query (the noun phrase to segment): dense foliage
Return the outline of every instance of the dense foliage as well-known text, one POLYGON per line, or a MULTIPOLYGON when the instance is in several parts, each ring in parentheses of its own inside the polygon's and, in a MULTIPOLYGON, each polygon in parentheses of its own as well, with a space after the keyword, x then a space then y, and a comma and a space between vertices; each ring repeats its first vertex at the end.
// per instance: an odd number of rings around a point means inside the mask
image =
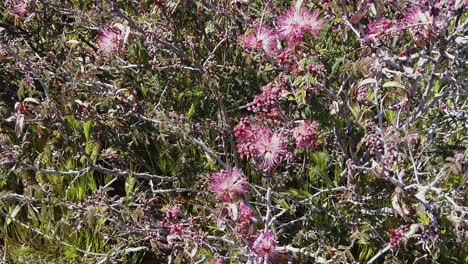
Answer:
POLYGON ((467 263, 468 234, 466 182, 468 178, 468 91, 466 86, 467 0, 344 0, 338 1, 177 0, 66 0, 5 0, 0 6, 0 254, 6 263, 371 263, 467 263))

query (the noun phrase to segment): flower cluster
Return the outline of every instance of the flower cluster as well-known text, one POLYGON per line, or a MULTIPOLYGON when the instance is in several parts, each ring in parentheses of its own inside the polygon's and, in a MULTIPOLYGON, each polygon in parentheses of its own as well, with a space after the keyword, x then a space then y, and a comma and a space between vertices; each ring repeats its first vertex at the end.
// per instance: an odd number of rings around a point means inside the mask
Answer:
POLYGON ((235 228, 235 233, 240 237, 247 238, 253 234, 254 232, 254 225, 257 221, 257 219, 255 218, 253 209, 243 200, 242 200, 237 204, 238 208, 239 214, 235 228))
POLYGON ((165 227, 168 229, 169 233, 166 238, 169 244, 174 244, 182 240, 182 237, 186 228, 183 227, 185 226, 179 223, 175 223, 165 227))
POLYGON ((311 74, 318 76, 325 76, 327 72, 325 66, 322 64, 310 64, 307 68, 308 72, 311 74))
POLYGON ((285 116, 284 114, 279 108, 275 107, 276 108, 272 108, 269 112, 260 112, 258 116, 258 120, 261 120, 271 124, 274 126, 278 126, 285 118, 285 116))
POLYGON ((368 92, 368 88, 364 86, 362 86, 358 88, 357 92, 356 101, 361 104, 367 106, 371 106, 374 104, 369 100, 367 98, 368 92))
POLYGON ((262 88, 262 93, 256 96, 252 102, 247 105, 248 110, 256 113, 260 112, 263 113, 267 113, 271 111, 276 108, 278 104, 282 97, 282 92, 281 88, 275 85, 270 83, 262 88))
POLYGON ((365 145, 369 150, 369 152, 373 155, 379 155, 383 153, 384 151, 384 144, 378 127, 370 121, 366 124, 367 128, 367 132, 364 137, 363 141, 365 145))
POLYGON ((284 72, 289 73, 296 73, 300 71, 300 67, 298 63, 299 59, 299 56, 298 56, 296 47, 288 47, 284 49, 277 55, 277 57, 276 58, 281 66, 283 67, 284 72))
POLYGON ((382 161, 386 166, 391 167, 391 166, 396 164, 400 159, 400 154, 397 147, 397 143, 393 140, 390 140, 386 142, 387 149, 387 153, 382 157, 382 161))
POLYGON ((379 41, 382 37, 396 34, 406 29, 408 30, 414 41, 418 46, 422 46, 433 38, 437 36, 440 29, 443 25, 443 14, 440 12, 442 8, 447 9, 446 11, 450 13, 451 7, 442 1, 435 1, 434 6, 430 11, 426 10, 421 7, 417 7, 410 9, 405 15, 398 16, 396 20, 384 19, 380 19, 373 22, 368 25, 366 34, 364 37, 364 41, 369 42, 374 42, 379 41))
POLYGON ((237 140, 237 151, 241 157, 245 157, 249 158, 254 156, 256 154, 255 149, 255 145, 256 139, 258 132, 263 129, 252 125, 248 117, 245 117, 240 120, 238 124, 234 129, 234 134, 237 140))
POLYGON ((236 167, 232 168, 228 168, 212 174, 211 178, 212 182, 211 187, 213 192, 217 193, 217 198, 221 201, 226 202, 230 202, 234 201, 237 196, 247 193, 247 181, 242 171, 239 168, 236 167))
POLYGON ((388 177, 392 177, 395 173, 393 166, 397 164, 398 160, 399 162, 402 158, 402 153, 399 152, 397 146, 397 142, 394 140, 390 140, 386 142, 386 146, 387 150, 385 154, 381 157, 381 161, 383 166, 385 176, 388 177))
POLYGON ((318 122, 314 121, 311 121, 313 122, 306 120, 308 121, 302 121, 300 125, 293 130, 293 136, 295 140, 296 144, 297 147, 304 148, 308 148, 313 150, 316 149, 319 136, 320 128, 318 122))
POLYGON ((325 21, 319 17, 319 11, 310 11, 304 8, 292 7, 279 16, 276 22, 277 28, 273 29, 263 26, 257 26, 254 33, 247 34, 241 37, 241 41, 243 42, 245 48, 249 50, 263 50, 267 55, 271 55, 277 51, 280 46, 279 40, 281 39, 289 41, 289 45, 293 47, 300 43, 303 39, 304 35, 308 33, 313 37, 318 38, 321 30, 325 27, 325 21))
POLYGON ((389 237, 389 241, 391 246, 394 247, 394 248, 399 246, 401 241, 405 238, 405 233, 407 230, 407 228, 404 224, 396 229, 390 229, 389 232, 390 232, 389 237))
POLYGON ((243 157, 253 158, 257 163, 257 165, 260 169, 269 171, 274 168, 283 161, 287 160, 290 156, 287 146, 287 139, 283 133, 279 132, 275 132, 270 128, 250 125, 251 124, 248 118, 242 118, 238 125, 234 129, 234 134, 237 140, 237 149, 239 154, 243 157))
POLYGON ((419 235, 418 240, 423 241, 421 242, 426 243, 430 240, 433 239, 437 239, 439 231, 437 227, 431 225, 427 228, 419 235))
POLYGON ((458 153, 454 155, 454 159, 456 163, 463 165, 467 163, 468 163, 468 158, 462 153, 458 153))
POLYGON ((169 221, 173 221, 177 219, 181 213, 181 206, 178 204, 174 205, 165 205, 167 206, 163 207, 163 210, 165 214, 165 218, 169 221))
POLYGON ((257 221, 256 220, 254 216, 254 212, 244 200, 241 200, 239 203, 239 208, 240 214, 239 218, 241 222, 249 223, 253 223, 257 221))
POLYGON ((238 196, 248 194, 246 178, 240 169, 236 167, 233 168, 228 168, 212 174, 211 180, 212 180, 211 188, 213 192, 217 194, 217 199, 223 203, 219 211, 217 221, 217 225, 220 230, 225 230, 228 226, 232 228, 235 235, 241 238, 247 238, 254 234, 254 225, 257 221, 254 215, 254 212, 245 200, 238 196))

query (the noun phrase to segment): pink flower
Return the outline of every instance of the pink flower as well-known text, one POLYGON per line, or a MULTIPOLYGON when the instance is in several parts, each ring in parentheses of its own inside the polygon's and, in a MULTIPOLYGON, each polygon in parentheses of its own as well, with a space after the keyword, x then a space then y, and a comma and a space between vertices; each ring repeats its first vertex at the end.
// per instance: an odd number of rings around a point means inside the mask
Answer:
POLYGON ((170 221, 175 220, 176 220, 181 213, 180 206, 181 205, 177 204, 173 206, 166 205, 168 206, 163 207, 163 209, 165 213, 166 219, 170 221))
POLYGON ((258 116, 258 120, 263 121, 265 121, 274 126, 280 125, 283 120, 285 119, 285 115, 284 114, 278 107, 273 107, 275 108, 271 108, 269 112, 260 112, 258 116))
POLYGON ((244 223, 252 223, 256 222, 256 220, 254 216, 254 212, 248 205, 244 200, 241 200, 239 204, 239 211, 240 213, 239 220, 244 223))
POLYGON ((293 130, 293 136, 295 140, 297 147, 314 149, 317 147, 317 143, 320 129, 319 126, 318 122, 314 121, 311 122, 307 120, 308 121, 303 121, 300 125, 293 130))
POLYGON ((362 104, 366 106, 371 106, 374 104, 368 98, 367 100, 368 92, 368 88, 364 86, 360 86, 362 87, 358 88, 357 93, 356 99, 358 103, 362 104))
POLYGON ((308 32, 309 33, 316 38, 318 38, 320 32, 324 27, 324 20, 318 18, 318 11, 311 12, 305 9, 301 8, 291 8, 278 18, 277 23, 279 31, 279 35, 282 39, 286 39, 290 41, 298 41, 302 40, 304 34, 308 32))
POLYGON ((367 42, 375 41, 378 40, 384 36, 388 34, 389 30, 392 28, 393 24, 392 20, 386 19, 380 19, 369 24, 367 29, 367 33, 364 37, 364 40, 367 42))
POLYGON ((413 8, 407 15, 405 20, 411 35, 416 44, 420 46, 428 41, 437 34, 436 30, 434 27, 434 21, 432 15, 428 11, 424 11, 418 8, 413 8))
POLYGON ((170 226, 169 227, 169 233, 166 238, 169 244, 173 244, 181 240, 184 228, 181 224, 180 224, 177 223, 170 226))
POLYGON ((326 75, 327 71, 324 65, 322 64, 311 64, 307 66, 307 68, 308 72, 315 75, 315 76, 319 76, 324 77, 326 75))
POLYGON ((281 66, 282 65, 285 72, 288 73, 295 72, 299 70, 300 68, 299 64, 299 60, 296 48, 296 43, 292 43, 290 42, 288 47, 282 50, 280 54, 276 57, 281 66))
POLYGON ((281 88, 270 83, 262 88, 262 93, 256 96, 253 101, 247 105, 247 109, 256 113, 260 112, 267 113, 271 111, 272 109, 276 108, 278 104, 282 97, 282 92, 281 88))
POLYGON ((28 9, 29 7, 29 1, 25 0, 19 0, 21 1, 17 1, 16 4, 13 5, 11 11, 12 9, 12 12, 18 15, 22 16, 26 16, 29 11, 28 9))
POLYGON ((421 6, 428 6, 431 4, 433 8, 442 9, 447 9, 443 11, 446 11, 453 12, 459 9, 460 8, 467 8, 468 6, 468 1, 466 0, 439 0, 435 1, 423 0, 418 0, 418 4, 421 6))
POLYGON ((119 51, 122 47, 121 40, 121 34, 119 30, 111 27, 104 27, 99 31, 98 40, 99 49, 105 54, 107 54, 111 53, 115 51, 119 51))
POLYGON ((234 134, 236 138, 237 142, 237 150, 241 157, 245 157, 249 158, 254 156, 256 152, 255 147, 256 137, 263 128, 261 128, 251 124, 248 118, 244 116, 240 121, 238 125, 234 129, 234 134))
POLYGON ((275 133, 269 128, 251 125, 248 118, 242 118, 238 125, 234 128, 234 134, 237 140, 237 147, 238 151, 242 157, 254 158, 258 163, 259 168, 263 170, 271 170, 281 162, 289 158, 290 154, 287 148, 286 139, 282 133, 275 133))
POLYGON ((262 132, 257 135, 255 146, 256 154, 256 159, 260 160, 259 167, 264 170, 270 170, 277 166, 281 162, 287 158, 289 153, 288 152, 285 138, 282 134, 278 133, 274 133, 268 129, 263 130, 258 132, 262 132))
POLYGON ((237 196, 241 194, 245 194, 248 192, 247 187, 247 181, 242 171, 235 167, 231 168, 225 169, 219 172, 212 174, 212 183, 211 185, 212 191, 216 193, 218 199, 224 202, 230 202, 234 200, 237 196))
POLYGON ((241 200, 238 205, 239 216, 238 217, 238 221, 235 226, 235 232, 239 237, 247 239, 251 237, 254 232, 254 225, 257 221, 254 216, 254 212, 248 205, 244 200, 241 200))
POLYGON ((319 13, 318 11, 308 12, 310 11, 305 11, 303 17, 304 15, 305 23, 304 28, 306 32, 310 33, 313 37, 318 38, 320 37, 320 31, 324 29, 325 27, 325 20, 320 18, 319 17, 319 13))
POLYGON ((276 52, 278 42, 277 37, 275 30, 265 27, 258 26, 260 27, 256 27, 255 33, 251 33, 241 38, 244 44, 245 48, 251 50, 255 50, 262 49, 268 56, 276 52))
POLYGON ((255 254, 259 263, 276 263, 282 252, 277 249, 277 242, 272 232, 270 230, 259 235, 256 239, 252 246, 252 250, 255 254))

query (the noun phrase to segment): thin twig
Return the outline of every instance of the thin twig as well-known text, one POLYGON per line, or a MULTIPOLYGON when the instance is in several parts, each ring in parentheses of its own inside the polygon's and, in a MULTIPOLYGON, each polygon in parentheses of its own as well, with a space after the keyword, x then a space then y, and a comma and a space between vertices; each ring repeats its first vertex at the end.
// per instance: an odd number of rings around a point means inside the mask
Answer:
POLYGON ((391 249, 391 245, 387 245, 386 247, 380 250, 379 251, 378 253, 367 262, 367 264, 370 264, 374 262, 381 256, 391 249))
POLYGON ((133 177, 139 179, 139 178, 144 179, 150 180, 171 181, 176 181, 178 177, 163 176, 155 175, 147 173, 140 173, 128 171, 124 171, 116 169, 109 169, 96 165, 91 165, 83 169, 79 170, 72 170, 64 171, 53 169, 45 169, 36 167, 28 164, 22 163, 18 163, 17 165, 24 168, 29 169, 41 174, 53 174, 61 176, 74 175, 81 175, 90 171, 97 171, 109 175, 114 175, 120 177, 133 177))

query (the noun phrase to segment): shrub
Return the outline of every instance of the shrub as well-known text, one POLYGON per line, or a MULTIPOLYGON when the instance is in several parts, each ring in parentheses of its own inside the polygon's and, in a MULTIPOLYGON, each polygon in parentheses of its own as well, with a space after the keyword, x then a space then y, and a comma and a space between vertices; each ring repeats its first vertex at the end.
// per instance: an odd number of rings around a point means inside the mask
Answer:
POLYGON ((0 187, 0 245, 4 262, 19 263, 65 262, 76 263, 328 263, 423 262, 461 263, 467 260, 467 210, 466 197, 468 108, 466 86, 466 1, 443 0, 365 1, 161 1, 7 0, 1 5, 0 44, 0 187))

